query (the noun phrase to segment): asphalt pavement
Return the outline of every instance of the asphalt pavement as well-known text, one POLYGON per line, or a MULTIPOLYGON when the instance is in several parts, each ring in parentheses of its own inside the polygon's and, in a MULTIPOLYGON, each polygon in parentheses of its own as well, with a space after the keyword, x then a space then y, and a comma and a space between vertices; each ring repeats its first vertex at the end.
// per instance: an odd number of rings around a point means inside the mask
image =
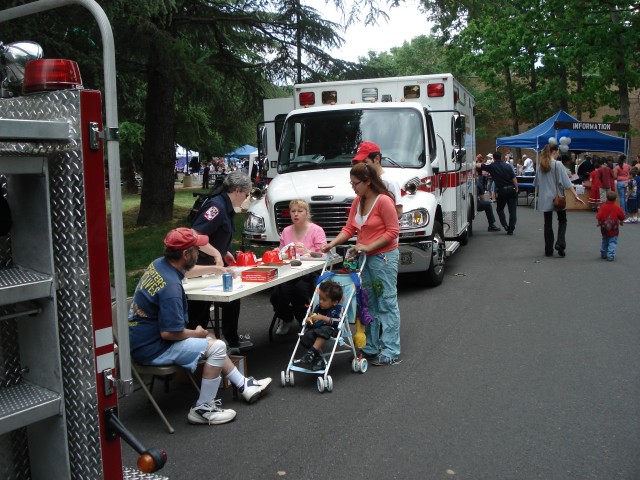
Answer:
MULTIPOLYGON (((140 390, 120 401, 121 420, 148 446, 165 448, 169 460, 160 474, 172 479, 449 479, 453 480, 548 479, 640 479, 640 371, 638 299, 640 224, 623 226, 614 263, 599 259, 600 234, 592 212, 569 212, 566 258, 544 256, 541 214, 521 205, 515 235, 488 232, 483 212, 476 218, 471 242, 449 258, 443 285, 427 290, 416 285, 415 278, 401 276, 398 295, 402 319, 402 364, 370 368, 365 374, 353 373, 345 356, 332 366, 334 392, 319 394, 314 375, 295 374, 295 387, 280 387, 280 373, 286 366, 295 343, 294 333, 269 344, 267 329, 272 313, 266 292, 242 301, 240 333, 249 333, 255 349, 247 353, 248 371, 257 378, 271 376, 274 381, 268 393, 253 406, 232 399, 231 389, 220 392, 223 405, 238 412, 234 422, 216 426, 194 426, 187 424, 187 412, 197 394, 191 385, 171 382, 167 393, 156 383, 156 397, 177 431, 169 435, 140 390)), ((136 454, 123 445, 124 465, 135 466, 136 454)))

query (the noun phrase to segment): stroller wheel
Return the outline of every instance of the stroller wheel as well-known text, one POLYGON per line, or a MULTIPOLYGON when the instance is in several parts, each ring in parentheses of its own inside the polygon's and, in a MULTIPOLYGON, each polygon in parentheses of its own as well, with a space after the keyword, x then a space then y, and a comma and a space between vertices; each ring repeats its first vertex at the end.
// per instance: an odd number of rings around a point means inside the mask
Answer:
POLYGON ((323 393, 325 389, 325 386, 324 381, 322 377, 317 377, 317 388, 320 393, 323 393))
POLYGON ((364 374, 367 371, 368 367, 368 360, 365 358, 364 358, 360 360, 360 373, 364 374))
POLYGON ((286 386, 287 382, 285 371, 281 371, 281 378, 280 376, 281 382, 281 386, 284 387, 286 386))
POLYGON ((357 358, 353 358, 352 363, 352 368, 353 372, 358 373, 360 369, 360 365, 358 360, 357 358))
POLYGON ((293 387, 295 385, 294 380, 294 373, 291 371, 289 371, 289 376, 288 381, 289 385, 293 387))
POLYGON ((325 387, 327 392, 332 392, 333 388, 333 384, 332 377, 328 375, 326 379, 326 383, 325 387))

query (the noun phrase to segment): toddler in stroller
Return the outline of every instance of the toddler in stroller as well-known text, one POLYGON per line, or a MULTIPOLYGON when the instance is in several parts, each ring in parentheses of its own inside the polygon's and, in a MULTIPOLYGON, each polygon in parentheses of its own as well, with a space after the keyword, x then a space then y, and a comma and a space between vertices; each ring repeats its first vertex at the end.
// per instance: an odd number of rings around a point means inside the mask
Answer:
POLYGON ((345 260, 341 262, 343 268, 339 271, 332 271, 331 267, 335 264, 333 255, 329 255, 320 276, 309 307, 303 327, 286 369, 281 372, 281 385, 284 387, 288 385, 294 386, 294 372, 317 375, 316 384, 320 393, 333 391, 333 381, 329 372, 335 356, 340 354, 351 355, 351 365, 353 372, 362 374, 366 372, 368 365, 367 359, 360 357, 357 353, 350 324, 355 324, 358 307, 357 298, 360 285, 360 273, 366 260, 365 256, 356 257, 348 266, 345 260))
POLYGON ((339 303, 343 296, 342 286, 335 282, 328 280, 318 284, 318 302, 311 315, 307 317, 306 322, 307 327, 300 339, 300 344, 308 350, 302 357, 294 362, 295 366, 315 371, 322 370, 327 366, 322 354, 322 348, 326 340, 337 336, 343 308, 339 303))

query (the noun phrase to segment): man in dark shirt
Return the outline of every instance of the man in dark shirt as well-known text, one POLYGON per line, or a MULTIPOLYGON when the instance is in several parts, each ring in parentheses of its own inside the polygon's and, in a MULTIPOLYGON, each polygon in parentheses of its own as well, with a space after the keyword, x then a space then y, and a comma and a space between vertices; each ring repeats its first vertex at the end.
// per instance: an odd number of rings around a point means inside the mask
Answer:
POLYGON ((581 180, 584 181, 589 180, 590 173, 595 169, 595 167, 592 161, 590 156, 586 155, 580 165, 579 165, 577 173, 581 180))
POLYGON ((508 235, 513 235, 517 219, 516 208, 517 210, 518 185, 515 173, 512 166, 502 161, 501 153, 496 151, 493 155, 494 162, 488 165, 479 163, 475 164, 477 169, 488 172, 491 176, 494 182, 497 196, 497 206, 496 210, 501 223, 508 235), (509 222, 507 223, 504 211, 506 205, 509 211, 509 222))

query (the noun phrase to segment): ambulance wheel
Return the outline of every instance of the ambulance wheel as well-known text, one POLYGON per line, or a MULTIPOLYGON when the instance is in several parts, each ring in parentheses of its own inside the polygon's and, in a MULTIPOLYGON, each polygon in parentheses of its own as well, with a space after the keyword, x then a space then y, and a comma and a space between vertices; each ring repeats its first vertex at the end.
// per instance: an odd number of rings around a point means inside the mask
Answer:
POLYGON ((325 384, 323 378, 321 377, 317 377, 317 388, 320 393, 323 393, 325 388, 325 384))
POLYGON ((442 224, 438 221, 435 221, 433 226, 432 245, 432 253, 429 266, 424 276, 423 283, 427 286, 437 286, 441 284, 444 278, 446 250, 446 246, 444 237, 442 224))
POLYGON ((293 387, 295 384, 294 379, 294 375, 293 371, 290 371, 288 381, 289 385, 293 387))
POLYGON ((368 360, 365 358, 364 358, 360 360, 360 364, 359 369, 360 369, 360 373, 363 374, 367 371, 368 367, 368 360))
POLYGON ((352 368, 353 372, 358 373, 360 369, 359 359, 355 358, 352 361, 352 368))
POLYGON ((327 392, 332 392, 333 388, 333 384, 332 377, 328 375, 326 380, 326 384, 325 387, 327 392))
POLYGON ((286 386, 287 382, 285 371, 281 371, 281 378, 280 376, 281 382, 281 386, 284 387, 286 386))

